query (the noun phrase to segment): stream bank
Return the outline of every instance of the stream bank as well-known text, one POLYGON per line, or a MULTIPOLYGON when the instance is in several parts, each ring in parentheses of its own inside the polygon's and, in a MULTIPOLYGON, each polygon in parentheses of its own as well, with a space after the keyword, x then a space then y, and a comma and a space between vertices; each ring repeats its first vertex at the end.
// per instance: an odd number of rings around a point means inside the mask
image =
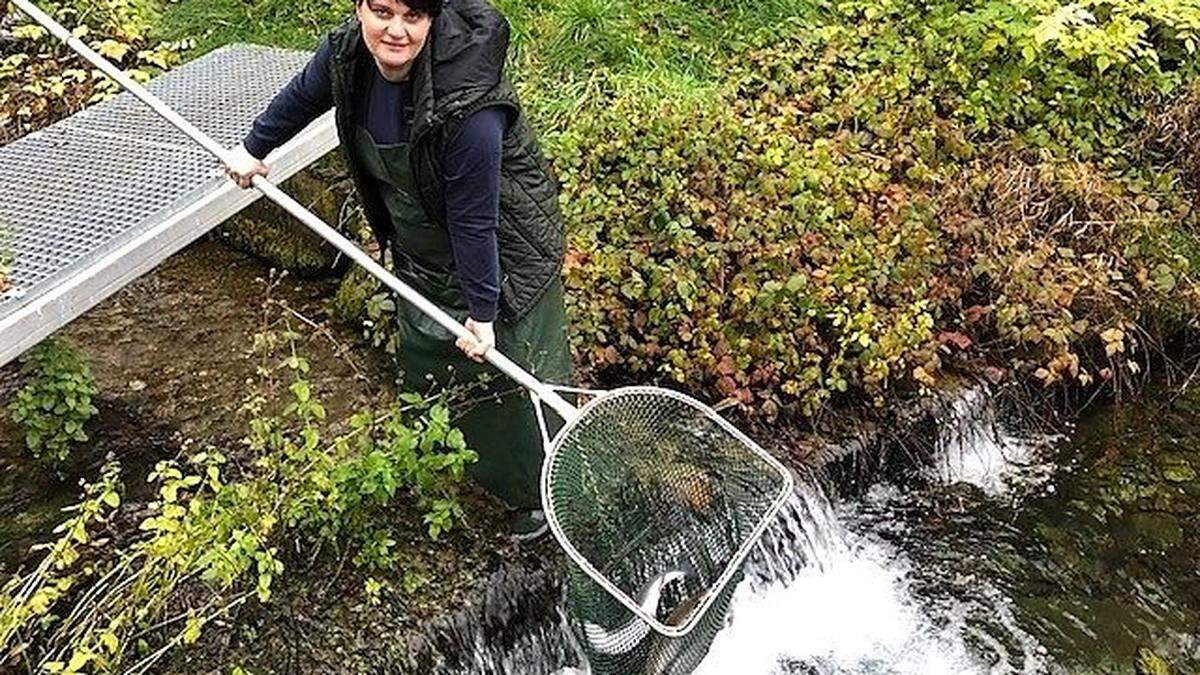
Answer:
MULTIPOLYGON (((94 479, 108 456, 120 459, 126 492, 121 510, 134 519, 142 504, 154 498, 145 477, 156 461, 178 457, 187 445, 237 449, 247 431, 245 414, 238 411, 247 393, 252 392, 259 360, 252 354, 253 335, 264 326, 264 304, 270 297, 272 317, 286 312, 300 336, 296 347, 315 365, 308 377, 331 420, 344 420, 358 410, 386 405, 396 394, 394 365, 381 350, 366 348, 358 328, 333 319, 332 301, 338 286, 337 278, 278 279, 263 259, 233 249, 211 237, 200 239, 57 333, 77 347, 88 362, 100 393, 95 402, 100 412, 85 426, 90 440, 76 445, 67 464, 57 471, 30 458, 19 429, 4 416, 0 421, 0 571, 6 575, 34 564, 42 554, 29 552, 30 545, 49 539, 51 530, 65 517, 59 509, 77 501, 80 481, 94 479)), ((436 616, 465 601, 466 590, 525 556, 503 536, 504 512, 496 501, 470 485, 463 496, 468 521, 436 542, 430 541, 424 524, 410 512, 397 513, 403 561, 395 574, 377 574, 384 587, 377 602, 398 599, 388 610, 399 628, 436 616)), ((213 641, 181 653, 171 670, 195 666, 206 673, 225 656, 230 646, 260 643, 279 633, 281 643, 292 644, 307 627, 323 623, 349 625, 362 608, 375 609, 364 595, 364 574, 338 552, 320 549, 287 559, 291 571, 271 608, 258 613, 245 609, 221 630, 211 630, 213 641), (317 606, 340 601, 336 619, 321 616, 317 606)), ((0 369, 0 401, 7 401, 24 380, 17 362, 0 369)), ((321 662, 336 669, 340 642, 355 640, 348 632, 333 629, 322 633, 329 640, 321 662)), ((288 663, 284 648, 277 653, 263 652, 265 664, 288 663)), ((392 636, 379 644, 404 645, 406 640, 392 636)))
MULTIPOLYGON (((777 437, 771 449, 806 475, 825 476, 753 563, 763 570, 735 613, 733 631, 760 616, 777 625, 812 613, 761 614, 756 592, 773 587, 768 601, 836 602, 823 588, 875 590, 860 601, 904 628, 841 623, 847 634, 866 627, 867 636, 854 642, 825 625, 829 644, 782 649, 777 660, 796 673, 1016 672, 1124 672, 1147 653, 1187 673, 1195 658, 1196 580, 1182 571, 1196 530, 1195 489, 1194 396, 1172 400, 1168 420, 1148 402, 1127 416, 1108 406, 1088 414, 1075 440, 1025 444, 1017 434, 1046 432, 1028 428, 1028 408, 1013 391, 960 382, 953 390, 892 409, 884 419, 856 418, 854 435, 834 440, 813 435, 777 437), (1096 554, 1093 541, 1102 542, 1096 568, 1062 570, 1061 561, 1087 561, 1096 554), (1163 637, 1147 631, 1164 621, 1186 627, 1163 637), (1144 575, 1180 578, 1178 585, 1149 586, 1144 575), (989 615, 999 608, 1008 613, 998 625, 989 615), (1099 617, 1100 625, 1081 624, 1080 616, 1099 617), (1143 428, 1167 435, 1152 443, 1143 428), (896 656, 914 648, 921 660, 896 656), (873 650, 897 658, 866 658, 873 650), (1149 589, 1147 603, 1133 589, 1149 589)), ((333 551, 294 561, 268 606, 248 607, 205 632, 199 644, 176 653, 166 670, 208 673, 237 666, 260 672, 541 673, 575 662, 557 617, 560 556, 549 539, 529 548, 515 548, 502 536, 501 513, 485 495, 468 493, 469 523, 439 544, 430 543, 415 522, 403 535, 404 560, 376 598, 363 594, 364 575, 333 551)), ((153 461, 175 455, 186 438, 230 445, 244 432, 236 404, 254 372, 248 341, 259 326, 268 268, 259 260, 207 239, 195 244, 65 329, 65 336, 84 349, 103 393, 91 437, 69 474, 88 476, 110 451, 126 459, 126 482, 133 487, 153 461)), ((328 320, 334 280, 279 283, 273 296, 326 330, 306 331, 302 347, 315 364, 312 377, 333 418, 385 399, 393 393, 387 360, 372 349, 340 349, 360 342, 356 331, 328 320)), ((13 561, 60 518, 56 508, 74 500, 72 481, 58 482, 23 459, 12 428, 4 429, 6 558, 13 561)), ((6 393, 20 380, 11 365, 0 376, 6 393)), ((717 664, 732 652, 718 642, 717 664)), ((765 642, 754 649, 770 657, 772 646, 765 642)))

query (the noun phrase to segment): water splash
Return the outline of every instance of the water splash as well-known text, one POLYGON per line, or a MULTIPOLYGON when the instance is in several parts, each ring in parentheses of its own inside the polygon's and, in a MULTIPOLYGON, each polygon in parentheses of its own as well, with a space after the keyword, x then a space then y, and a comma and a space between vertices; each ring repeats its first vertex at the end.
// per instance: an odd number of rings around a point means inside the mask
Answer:
POLYGON ((832 505, 818 485, 806 480, 749 562, 752 572, 734 596, 731 625, 718 636, 697 674, 750 673, 870 673, 923 674, 983 672, 953 628, 939 628, 931 623, 912 599, 905 584, 909 573, 905 561, 882 543, 854 535, 842 525, 832 505), (792 556, 777 557, 782 542, 801 542, 792 556))
MULTIPOLYGON (((886 542, 912 540, 902 519, 886 517, 907 506, 908 492, 886 484, 874 485, 861 502, 836 508, 814 478, 799 480, 797 494, 765 537, 748 564, 751 570, 734 598, 729 627, 718 637, 697 674, 746 673, 892 674, 1035 673, 1046 669, 1045 650, 1018 624, 1010 599, 986 578, 947 579, 945 588, 967 587, 969 592, 939 594, 932 600, 913 590, 913 583, 928 582, 928 570, 914 570, 907 554, 886 542)), ((952 400, 939 420, 935 457, 925 476, 938 484, 970 483, 992 497, 1008 494, 1014 487, 1039 485, 1048 479, 1052 466, 1042 460, 1044 446, 1056 439, 1017 436, 1001 428, 988 390, 980 386, 952 400)))
POLYGON ((934 462, 925 471, 926 477, 941 484, 966 483, 974 485, 990 496, 1001 496, 1017 486, 1028 488, 1046 481, 1053 470, 1053 465, 1042 460, 1043 450, 1056 436, 1020 436, 1002 428, 998 422, 992 397, 986 386, 970 389, 951 400, 940 417, 934 462))
MULTIPOLYGON (((891 543, 915 536, 901 519, 890 516, 909 499, 907 491, 887 485, 876 485, 860 502, 836 506, 817 478, 800 475, 795 494, 748 558, 745 578, 736 590, 728 624, 717 637, 697 674, 787 675, 910 675, 1033 673, 1045 671, 1044 650, 1017 625, 1010 602, 999 588, 971 579, 953 579, 946 586, 969 585, 973 590, 966 599, 951 594, 930 599, 913 586, 926 581, 928 570, 914 570, 911 557, 891 543)), ((939 428, 947 430, 937 439, 938 453, 927 477, 941 484, 970 482, 990 494, 1001 494, 1036 466, 1036 443, 1002 433, 985 390, 973 390, 951 404, 939 428)), ((573 673, 584 672, 564 669, 579 665, 561 621, 531 627, 530 636, 504 648, 475 642, 464 673, 573 673)))

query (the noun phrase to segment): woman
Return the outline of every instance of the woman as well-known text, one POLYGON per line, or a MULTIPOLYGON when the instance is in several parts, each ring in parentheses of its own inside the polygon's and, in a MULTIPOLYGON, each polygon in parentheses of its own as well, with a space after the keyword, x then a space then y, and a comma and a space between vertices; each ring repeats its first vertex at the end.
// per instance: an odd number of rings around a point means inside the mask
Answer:
POLYGON ((502 71, 508 42, 508 22, 483 0, 356 0, 355 16, 328 34, 306 67, 273 98, 226 169, 242 187, 250 187, 251 176, 268 174, 262 159, 331 107, 335 107, 337 134, 369 223, 383 251, 390 251, 396 275, 464 323, 476 340, 460 340, 406 303, 399 302, 400 359, 407 387, 417 390, 473 382, 482 372, 495 375, 484 398, 459 409, 455 423, 481 458, 471 468, 473 477, 512 508, 510 529, 518 540, 530 540, 547 531, 537 487, 543 448, 531 401, 523 390, 483 363, 483 355, 494 346, 545 381, 568 382, 571 377, 560 276, 564 247, 563 220, 557 203, 557 188, 515 94, 502 71))

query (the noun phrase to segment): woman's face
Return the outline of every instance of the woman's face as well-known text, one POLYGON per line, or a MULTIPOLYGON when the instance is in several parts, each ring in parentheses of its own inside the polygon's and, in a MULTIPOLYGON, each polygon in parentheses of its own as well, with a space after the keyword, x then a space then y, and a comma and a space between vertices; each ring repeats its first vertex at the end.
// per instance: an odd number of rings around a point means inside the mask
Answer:
POLYGON ((424 13, 411 9, 402 0, 362 0, 355 9, 361 26, 364 42, 385 75, 397 72, 407 72, 408 66, 420 51, 425 41, 432 23, 432 17, 424 13))

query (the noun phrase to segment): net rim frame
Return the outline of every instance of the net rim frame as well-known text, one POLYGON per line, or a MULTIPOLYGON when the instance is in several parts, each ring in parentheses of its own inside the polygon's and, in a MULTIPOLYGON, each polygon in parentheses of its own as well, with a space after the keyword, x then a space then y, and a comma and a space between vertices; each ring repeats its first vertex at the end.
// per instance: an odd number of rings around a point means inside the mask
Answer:
POLYGON ((607 391, 593 392, 595 396, 580 408, 577 414, 565 422, 547 446, 540 477, 543 512, 550 530, 568 557, 594 581, 637 617, 661 635, 672 638, 684 637, 693 630, 739 569, 763 533, 784 506, 795 488, 793 475, 783 464, 710 407, 683 393, 661 387, 639 385, 622 387, 607 391), (607 579, 574 545, 563 530, 550 504, 550 486, 554 476, 555 461, 566 435, 597 406, 609 400, 640 394, 651 394, 672 398, 693 408, 718 425, 779 473, 782 478, 780 491, 736 551, 721 574, 705 593, 703 600, 694 608, 684 623, 674 626, 659 621, 657 617, 646 612, 625 592, 607 579))

